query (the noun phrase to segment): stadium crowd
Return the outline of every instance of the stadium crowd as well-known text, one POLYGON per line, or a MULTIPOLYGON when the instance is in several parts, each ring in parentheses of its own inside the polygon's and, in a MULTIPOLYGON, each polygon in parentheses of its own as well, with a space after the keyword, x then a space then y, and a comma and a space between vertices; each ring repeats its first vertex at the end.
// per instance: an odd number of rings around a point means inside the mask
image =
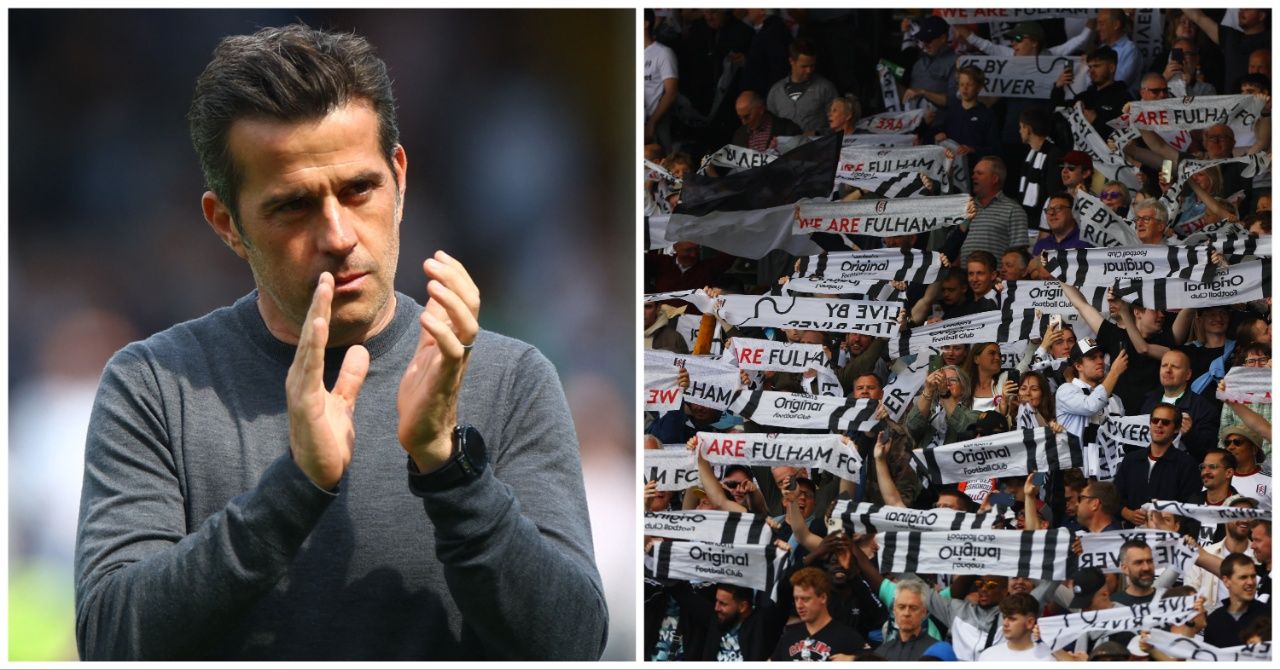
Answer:
POLYGON ((1254 10, 646 10, 644 19, 645 569, 644 660, 1269 660, 1271 580, 1270 11, 1254 10))

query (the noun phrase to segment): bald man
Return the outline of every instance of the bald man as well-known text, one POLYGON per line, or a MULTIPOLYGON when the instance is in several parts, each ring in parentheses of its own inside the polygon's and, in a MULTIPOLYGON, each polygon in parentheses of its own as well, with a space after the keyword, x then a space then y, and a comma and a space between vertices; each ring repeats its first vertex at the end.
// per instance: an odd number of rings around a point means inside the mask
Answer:
POLYGON ((1181 413, 1179 429, 1179 446, 1190 454, 1198 463, 1202 461, 1207 451, 1216 445, 1220 410, 1215 409, 1214 404, 1203 397, 1190 391, 1189 384, 1192 374, 1190 360, 1186 353, 1179 350, 1170 350, 1161 357, 1159 372, 1160 389, 1153 391, 1146 396, 1141 411, 1148 414, 1158 403, 1166 402, 1174 405, 1181 413))
POLYGON ((765 151, 773 145, 775 137, 801 135, 801 129, 793 122, 787 119, 774 116, 766 110, 764 99, 752 90, 741 92, 735 103, 735 110, 742 124, 734 133, 731 143, 735 145, 749 148, 758 151, 765 151))

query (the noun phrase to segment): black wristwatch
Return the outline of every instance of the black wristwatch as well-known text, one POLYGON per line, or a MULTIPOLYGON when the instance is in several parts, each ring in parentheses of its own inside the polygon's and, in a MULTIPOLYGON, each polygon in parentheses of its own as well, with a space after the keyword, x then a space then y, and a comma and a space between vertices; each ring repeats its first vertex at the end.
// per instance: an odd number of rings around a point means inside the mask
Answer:
POLYGON ((468 424, 455 426, 452 435, 453 451, 447 463, 442 467, 432 472, 424 474, 419 471, 411 456, 408 460, 409 484, 411 491, 415 494, 444 491, 478 479, 487 467, 487 451, 482 437, 474 427, 468 424))

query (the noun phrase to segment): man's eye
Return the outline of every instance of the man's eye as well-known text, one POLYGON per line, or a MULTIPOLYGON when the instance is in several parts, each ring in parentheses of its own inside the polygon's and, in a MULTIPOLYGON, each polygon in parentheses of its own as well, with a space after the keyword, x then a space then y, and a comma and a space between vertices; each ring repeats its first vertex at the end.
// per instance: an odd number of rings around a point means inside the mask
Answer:
POLYGON ((302 211, 307 205, 306 200, 299 198, 281 204, 277 209, 278 212, 286 213, 302 211))

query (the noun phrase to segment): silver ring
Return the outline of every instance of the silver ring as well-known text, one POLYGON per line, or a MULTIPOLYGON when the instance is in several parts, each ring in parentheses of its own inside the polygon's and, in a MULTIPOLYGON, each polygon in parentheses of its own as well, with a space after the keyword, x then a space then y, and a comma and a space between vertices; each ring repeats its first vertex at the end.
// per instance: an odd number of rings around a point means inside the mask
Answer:
POLYGON ((464 350, 465 351, 469 351, 475 346, 475 342, 473 341, 474 342, 470 344, 466 344, 462 345, 464 350))

